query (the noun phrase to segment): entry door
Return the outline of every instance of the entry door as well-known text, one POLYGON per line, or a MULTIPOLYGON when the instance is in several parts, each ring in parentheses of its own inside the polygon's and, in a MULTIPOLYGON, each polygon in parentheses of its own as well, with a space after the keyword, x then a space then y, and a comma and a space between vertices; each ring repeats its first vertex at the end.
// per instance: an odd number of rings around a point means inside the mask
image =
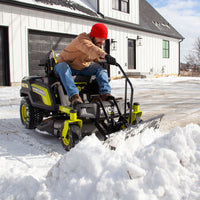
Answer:
POLYGON ((136 40, 132 39, 128 39, 128 69, 136 69, 136 40))
POLYGON ((1 27, 0 25, 0 86, 10 86, 10 78, 9 65, 8 42, 8 28, 6 27, 1 27))

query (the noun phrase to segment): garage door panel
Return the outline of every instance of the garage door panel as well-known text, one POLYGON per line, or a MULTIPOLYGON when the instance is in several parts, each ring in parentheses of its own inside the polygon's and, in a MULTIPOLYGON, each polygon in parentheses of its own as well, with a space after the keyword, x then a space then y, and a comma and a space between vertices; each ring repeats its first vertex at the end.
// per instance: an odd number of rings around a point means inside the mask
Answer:
POLYGON ((52 49, 53 49, 57 52, 61 52, 61 50, 65 48, 72 40, 72 39, 76 37, 76 36, 73 35, 61 34, 46 32, 31 30, 29 30, 29 75, 33 76, 37 75, 41 75, 42 76, 45 74, 44 67, 38 66, 40 62, 40 60, 43 60, 46 56, 48 52, 52 49))

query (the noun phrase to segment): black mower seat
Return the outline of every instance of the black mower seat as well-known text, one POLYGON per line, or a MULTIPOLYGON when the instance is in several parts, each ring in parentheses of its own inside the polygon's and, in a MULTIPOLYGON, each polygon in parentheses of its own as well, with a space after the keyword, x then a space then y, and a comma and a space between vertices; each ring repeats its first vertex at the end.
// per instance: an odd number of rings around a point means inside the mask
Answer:
POLYGON ((86 76, 80 75, 77 75, 73 76, 73 77, 75 84, 76 82, 79 83, 86 83, 84 82, 88 83, 92 83, 90 82, 95 79, 95 76, 86 76))

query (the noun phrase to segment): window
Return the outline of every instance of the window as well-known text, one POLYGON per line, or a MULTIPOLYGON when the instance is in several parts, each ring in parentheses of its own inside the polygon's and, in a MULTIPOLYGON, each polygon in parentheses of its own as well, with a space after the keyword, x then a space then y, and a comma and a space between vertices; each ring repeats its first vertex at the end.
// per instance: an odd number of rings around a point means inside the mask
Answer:
POLYGON ((165 40, 163 40, 163 58, 169 58, 169 41, 165 40))
POLYGON ((128 69, 136 69, 136 40, 130 39, 128 39, 128 69))
POLYGON ((128 13, 129 13, 129 0, 112 0, 112 7, 113 9, 128 13))

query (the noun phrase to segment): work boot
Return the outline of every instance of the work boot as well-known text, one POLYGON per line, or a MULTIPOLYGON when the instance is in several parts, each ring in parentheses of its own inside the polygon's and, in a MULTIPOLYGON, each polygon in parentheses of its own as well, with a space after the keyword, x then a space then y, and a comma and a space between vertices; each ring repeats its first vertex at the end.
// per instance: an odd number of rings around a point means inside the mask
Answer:
POLYGON ((100 101, 100 96, 96 96, 92 98, 90 102, 91 103, 95 103, 99 101, 100 101))
POLYGON ((107 101, 115 99, 114 98, 111 94, 107 93, 102 95, 101 96, 101 100, 103 101, 107 101))
POLYGON ((78 94, 76 94, 71 97, 72 107, 75 108, 78 104, 82 104, 83 102, 81 98, 78 94))

